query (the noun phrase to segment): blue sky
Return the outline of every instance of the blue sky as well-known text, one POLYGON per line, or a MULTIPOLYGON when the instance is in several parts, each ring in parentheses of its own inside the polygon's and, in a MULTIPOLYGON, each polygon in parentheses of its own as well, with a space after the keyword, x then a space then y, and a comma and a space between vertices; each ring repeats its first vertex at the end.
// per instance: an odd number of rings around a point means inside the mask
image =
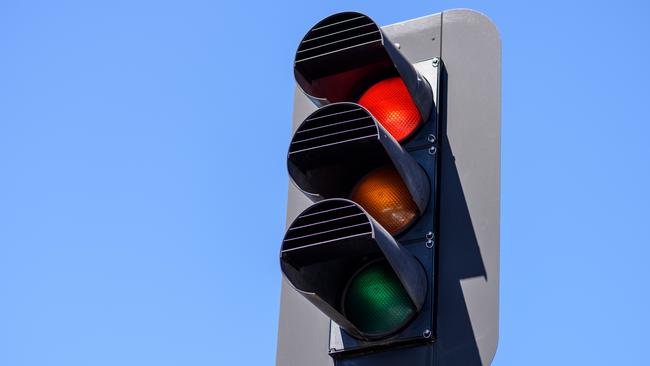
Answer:
POLYGON ((384 25, 456 7, 470 7, 488 14, 500 29, 503 45, 501 335, 495 365, 647 365, 645 330, 650 327, 648 210, 650 203, 649 99, 650 3, 642 1, 590 2, 399 1, 399 7, 380 1, 274 2, 185 1, 0 2, 0 319, 0 365, 14 366, 270 364, 274 363, 281 277, 277 258, 284 227, 287 175, 284 161, 290 134, 293 53, 304 32, 318 20, 341 9, 363 11, 384 25))

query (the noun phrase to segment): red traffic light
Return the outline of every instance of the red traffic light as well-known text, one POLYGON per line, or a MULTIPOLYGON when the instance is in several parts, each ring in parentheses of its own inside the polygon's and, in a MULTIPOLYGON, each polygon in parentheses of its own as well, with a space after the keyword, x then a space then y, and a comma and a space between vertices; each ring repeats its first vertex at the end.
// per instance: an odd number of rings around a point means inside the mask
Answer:
POLYGON ((397 77, 392 77, 381 81, 375 84, 364 93, 357 103, 368 109, 379 122, 399 143, 411 135, 421 123, 421 116, 418 109, 401 78, 397 77))

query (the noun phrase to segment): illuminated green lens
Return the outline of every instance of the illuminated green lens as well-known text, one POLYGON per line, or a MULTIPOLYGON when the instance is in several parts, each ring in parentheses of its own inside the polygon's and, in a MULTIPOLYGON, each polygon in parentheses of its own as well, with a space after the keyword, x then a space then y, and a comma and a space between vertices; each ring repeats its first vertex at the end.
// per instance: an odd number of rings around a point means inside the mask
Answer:
POLYGON ((367 334, 381 334, 393 331, 406 323, 415 312, 415 308, 406 291, 387 261, 383 260, 372 263, 361 270, 352 278, 344 298, 344 314, 359 330, 367 334))

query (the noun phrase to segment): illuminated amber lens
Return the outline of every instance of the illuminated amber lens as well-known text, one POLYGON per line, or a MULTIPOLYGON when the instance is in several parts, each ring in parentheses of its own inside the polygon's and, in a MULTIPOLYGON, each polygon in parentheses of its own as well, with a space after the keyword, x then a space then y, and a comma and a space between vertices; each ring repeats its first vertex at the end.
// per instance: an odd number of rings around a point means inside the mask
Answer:
POLYGON ((396 76, 379 82, 370 87, 359 99, 358 103, 367 109, 392 136, 398 141, 402 141, 412 133, 418 126, 421 120, 421 116, 406 87, 402 80, 396 76))
POLYGON ((349 198, 362 206, 369 214, 391 234, 395 234, 407 226, 414 220, 418 213, 418 209, 401 177, 392 165, 388 165, 374 170, 364 177, 353 190, 349 198))

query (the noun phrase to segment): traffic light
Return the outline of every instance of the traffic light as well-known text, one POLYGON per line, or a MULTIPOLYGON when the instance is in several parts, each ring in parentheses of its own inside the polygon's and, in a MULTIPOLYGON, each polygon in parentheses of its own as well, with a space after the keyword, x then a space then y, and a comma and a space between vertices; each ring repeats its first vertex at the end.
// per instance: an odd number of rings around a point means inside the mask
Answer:
POLYGON ((417 72, 412 64, 403 56, 372 19, 362 14, 353 12, 345 12, 332 15, 319 22, 307 32, 297 49, 294 64, 294 74, 299 87, 318 106, 338 102, 356 102, 367 108, 398 141, 402 141, 415 132, 420 125, 425 124, 433 110, 433 97, 430 83, 417 72))
MULTIPOLYGON (((465 255, 458 250, 441 248, 442 237, 467 231, 455 222, 458 203, 449 206, 450 197, 459 198, 458 191, 444 197, 455 174, 444 175, 451 156, 447 132, 447 73, 438 49, 434 57, 421 57, 430 53, 416 47, 443 45, 440 39, 442 16, 432 18, 428 28, 422 19, 396 25, 392 32, 399 38, 394 40, 368 16, 354 12, 343 12, 327 17, 311 28, 299 44, 294 60, 294 74, 300 93, 296 98, 307 98, 308 103, 296 101, 297 123, 287 154, 287 165, 290 178, 298 191, 312 203, 293 213, 280 249, 280 265, 288 288, 284 289, 277 364, 313 364, 360 365, 473 365, 450 354, 467 345, 447 328, 449 321, 464 309, 452 310, 459 294, 447 296, 461 285, 445 266, 465 255), (316 344, 299 335, 286 333, 288 329, 306 329, 310 324, 328 335, 327 344, 316 344), (323 315, 329 320, 329 331, 317 325, 323 315), (311 303, 308 308, 291 294, 297 294, 311 303), (290 309, 299 309, 313 315, 292 315, 290 309), (330 362, 321 357, 323 353, 331 357, 330 362)), ((494 144, 491 140, 481 151, 486 154, 494 153, 494 144)), ((484 264, 482 269, 469 271, 488 278, 484 264)), ((467 324, 459 324, 460 334, 467 331, 467 324)), ((481 350, 474 350, 479 360, 481 350)), ((467 262, 475 264, 470 255, 467 262)))
POLYGON ((429 81, 417 72, 370 18, 359 13, 347 12, 333 15, 316 24, 304 37, 296 53, 294 69, 298 85, 309 98, 321 107, 307 117, 294 133, 287 156, 289 175, 300 190, 316 203, 298 216, 288 229, 281 251, 282 269, 289 283, 333 321, 329 352, 334 356, 397 344, 430 341, 433 327, 434 257, 431 247, 424 251, 407 244, 413 241, 432 242, 435 230, 436 142, 438 132, 434 96, 441 64, 430 64, 429 81))
POLYGON ((282 270, 294 287, 310 301, 351 335, 361 340, 377 340, 385 338, 402 328, 422 309, 427 291, 427 279, 422 265, 358 204, 346 199, 327 199, 314 204, 302 213, 291 225, 283 242, 281 258, 282 270))

